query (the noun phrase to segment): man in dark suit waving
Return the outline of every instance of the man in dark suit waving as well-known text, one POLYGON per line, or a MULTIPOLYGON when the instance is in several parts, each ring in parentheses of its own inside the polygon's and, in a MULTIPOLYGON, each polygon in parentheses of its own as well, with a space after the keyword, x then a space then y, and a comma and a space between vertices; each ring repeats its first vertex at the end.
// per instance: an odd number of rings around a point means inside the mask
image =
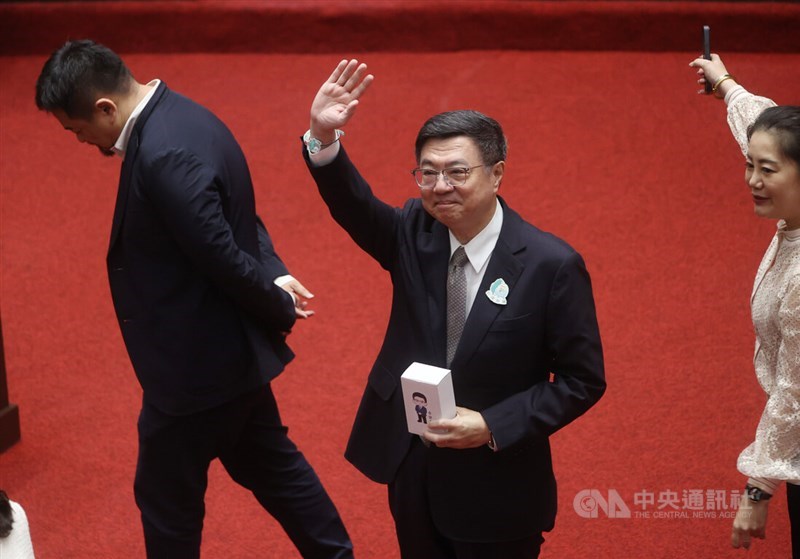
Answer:
POLYGON ((556 487, 547 437, 588 410, 603 394, 605 387, 602 352, 589 276, 581 256, 563 241, 528 224, 497 195, 506 167, 506 141, 498 122, 472 110, 438 114, 425 122, 416 139, 417 168, 412 172, 422 195, 397 209, 379 201, 351 162, 338 138, 372 80, 364 64, 343 60, 320 89, 311 108, 310 130, 303 136, 308 167, 334 219, 392 276, 393 298, 387 334, 368 379, 346 452, 347 458, 369 478, 389 485, 389 502, 404 559, 479 558, 527 559, 538 556, 544 531, 552 529, 556 511, 556 487), (422 439, 407 433, 400 375, 414 361, 451 369, 457 407, 455 419, 431 421, 422 439))
POLYGON ((36 106, 51 113, 82 142, 93 144, 104 154, 123 157, 107 261, 112 297, 125 344, 144 393, 139 423, 139 453, 134 490, 142 516, 147 554, 151 558, 179 559, 199 557, 208 466, 217 456, 235 481, 251 490, 262 506, 276 518, 305 558, 352 558, 352 545, 336 510, 310 465, 287 436, 269 383, 294 356, 284 339, 298 317, 305 318, 313 314, 305 308, 309 292, 287 273, 255 211, 254 191, 244 154, 228 128, 209 111, 166 87, 163 82, 138 83, 115 52, 90 41, 73 41, 56 50, 46 62, 37 83, 36 106))

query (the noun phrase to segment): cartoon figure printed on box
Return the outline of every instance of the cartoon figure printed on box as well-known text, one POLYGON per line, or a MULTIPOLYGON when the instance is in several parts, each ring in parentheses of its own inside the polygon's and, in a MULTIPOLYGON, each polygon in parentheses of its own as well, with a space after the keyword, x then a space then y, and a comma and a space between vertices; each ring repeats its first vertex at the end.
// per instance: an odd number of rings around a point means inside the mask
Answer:
POLYGON ((417 414, 418 418, 418 422, 427 424, 429 419, 431 415, 427 409, 427 399, 425 395, 419 392, 415 392, 412 394, 412 398, 415 404, 414 408, 417 414))

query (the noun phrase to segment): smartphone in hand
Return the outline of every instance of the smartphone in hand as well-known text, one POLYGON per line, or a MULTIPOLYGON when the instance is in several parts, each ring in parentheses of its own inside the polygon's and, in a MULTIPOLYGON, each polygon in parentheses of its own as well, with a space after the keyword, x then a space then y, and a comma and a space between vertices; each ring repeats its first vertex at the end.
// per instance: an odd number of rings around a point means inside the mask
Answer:
MULTIPOLYGON (((711 60, 710 39, 710 27, 707 25, 703 25, 703 58, 707 60, 711 60)), ((712 85, 706 77, 705 86, 705 93, 709 95, 712 91, 712 85)))

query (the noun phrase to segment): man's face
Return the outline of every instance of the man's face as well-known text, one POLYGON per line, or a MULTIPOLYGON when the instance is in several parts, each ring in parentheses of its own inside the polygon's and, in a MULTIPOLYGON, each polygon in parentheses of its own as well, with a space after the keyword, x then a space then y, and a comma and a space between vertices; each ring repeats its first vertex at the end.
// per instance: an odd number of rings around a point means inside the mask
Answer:
POLYGON ((79 142, 94 145, 104 156, 114 156, 112 149, 121 131, 115 124, 116 111, 107 107, 96 107, 90 120, 77 118, 72 120, 64 111, 58 110, 54 111, 53 115, 65 129, 74 133, 79 142))
MULTIPOLYGON (((453 187, 448 185, 440 175, 433 189, 421 189, 422 203, 427 212, 450 229, 462 244, 466 244, 486 226, 493 216, 496 208, 496 196, 504 171, 504 162, 499 162, 490 167, 482 166, 471 170, 464 185, 453 187)), ((427 140, 420 153, 419 167, 436 171, 455 167, 470 168, 484 164, 479 149, 472 139, 465 136, 457 136, 452 138, 427 140)))
POLYGON ((426 404, 426 400, 423 398, 416 396, 418 397, 413 397, 414 402, 419 405, 422 406, 423 406, 426 404))

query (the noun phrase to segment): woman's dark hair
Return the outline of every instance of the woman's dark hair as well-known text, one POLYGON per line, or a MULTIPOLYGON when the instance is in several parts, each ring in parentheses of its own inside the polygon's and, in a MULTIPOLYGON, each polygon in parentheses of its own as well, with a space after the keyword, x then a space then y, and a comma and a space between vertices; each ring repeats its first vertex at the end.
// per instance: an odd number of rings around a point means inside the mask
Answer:
POLYGON ((39 109, 51 112, 62 109, 69 118, 90 119, 96 99, 100 95, 118 93, 123 94, 128 92, 132 83, 131 73, 118 55, 106 47, 89 40, 69 41, 53 53, 44 65, 36 84, 36 104, 39 109))
POLYGON ((5 538, 11 533, 13 522, 13 513, 8 496, 3 490, 0 490, 0 538, 5 538))
POLYGON ((477 146, 481 155, 483 164, 489 166, 506 159, 507 153, 507 143, 502 129, 497 121, 479 112, 470 110, 461 110, 441 113, 432 117, 425 122, 419 132, 415 144, 415 152, 416 160, 419 164, 422 148, 429 139, 442 139, 460 136, 465 136, 471 138, 477 146))
POLYGON ((778 106, 765 109, 747 130, 747 137, 749 141, 753 133, 759 131, 769 132, 775 135, 783 155, 792 160, 800 167, 800 106, 778 106))

